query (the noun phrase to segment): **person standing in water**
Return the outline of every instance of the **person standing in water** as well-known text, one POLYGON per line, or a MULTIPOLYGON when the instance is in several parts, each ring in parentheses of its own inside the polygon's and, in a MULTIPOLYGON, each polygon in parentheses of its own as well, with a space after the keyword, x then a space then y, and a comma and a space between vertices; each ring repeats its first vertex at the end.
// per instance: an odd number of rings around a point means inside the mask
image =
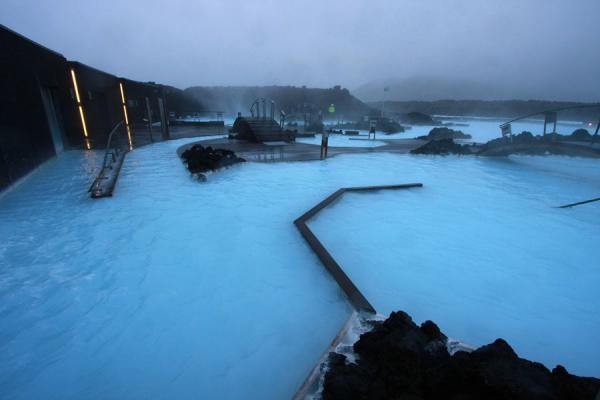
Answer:
POLYGON ((328 138, 329 134, 327 130, 325 129, 322 134, 321 151, 320 156, 321 160, 325 159, 327 158, 328 142, 328 138))

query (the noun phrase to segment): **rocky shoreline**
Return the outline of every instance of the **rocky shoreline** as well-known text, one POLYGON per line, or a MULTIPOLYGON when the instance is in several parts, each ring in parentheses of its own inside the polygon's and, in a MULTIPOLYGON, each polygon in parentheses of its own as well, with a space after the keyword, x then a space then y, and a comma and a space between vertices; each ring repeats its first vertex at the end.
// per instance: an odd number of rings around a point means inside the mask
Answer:
POLYGON ((560 364, 551 371, 541 364, 518 357, 508 343, 501 339, 470 352, 462 348, 449 351, 448 339, 432 321, 427 321, 419 326, 415 324, 409 315, 401 311, 393 313, 384 321, 372 321, 373 328, 360 336, 359 340, 353 345, 354 357, 349 358, 345 355, 331 352, 328 361, 328 368, 323 380, 322 395, 323 400, 404 399, 410 400, 449 399, 473 400, 477 399, 594 400, 600 399, 600 379, 580 377, 568 373, 560 364))
MULTIPOLYGON (((411 150, 411 154, 419 154, 444 155, 453 154, 466 155, 470 154, 489 155, 508 155, 512 149, 522 154, 538 155, 542 154, 579 155, 589 155, 586 147, 576 143, 587 144, 593 142, 593 137, 586 129, 577 129, 570 135, 563 135, 552 133, 545 136, 535 136, 530 131, 525 131, 511 137, 504 137, 491 140, 484 144, 461 144, 454 142, 454 139, 470 138, 470 135, 466 135, 461 132, 446 128, 433 128, 427 136, 421 136, 417 139, 430 140, 418 148, 411 150)), ((600 157, 600 151, 590 148, 591 156, 600 157)))

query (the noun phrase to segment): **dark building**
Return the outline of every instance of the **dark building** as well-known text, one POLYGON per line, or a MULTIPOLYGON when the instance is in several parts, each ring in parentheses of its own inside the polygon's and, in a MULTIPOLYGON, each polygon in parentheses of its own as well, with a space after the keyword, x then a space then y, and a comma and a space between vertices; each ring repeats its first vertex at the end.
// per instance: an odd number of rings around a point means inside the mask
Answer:
POLYGON ((77 119, 76 110, 72 105, 68 72, 66 59, 60 54, 46 48, 0 25, 0 189, 4 188, 56 154, 71 146, 77 135, 77 128, 74 123, 77 119))
POLYGON ((78 142, 81 146, 96 149, 105 148, 108 139, 108 135, 117 124, 124 122, 125 133, 130 141, 131 147, 136 147, 156 140, 168 138, 168 125, 166 119, 167 114, 163 86, 152 83, 144 83, 118 77, 96 69, 78 62, 68 62, 69 66, 73 88, 73 100, 80 109, 81 131, 78 142))
POLYGON ((130 148, 169 138, 168 113, 181 113, 178 107, 199 108, 198 102, 185 96, 181 90, 153 83, 144 83, 118 77, 75 61, 67 61, 64 56, 30 40, 0 24, 0 190, 4 189, 48 159, 67 149, 102 149, 106 147, 109 133, 123 120, 121 132, 129 143, 130 148), (175 108, 167 109, 167 98, 171 99, 175 108))
POLYGON ((114 126, 124 119, 120 92, 119 79, 115 76, 77 62, 69 62, 68 66, 71 77, 71 86, 72 102, 79 110, 79 132, 72 142, 80 147, 95 148, 102 148, 106 145, 107 135, 114 126))

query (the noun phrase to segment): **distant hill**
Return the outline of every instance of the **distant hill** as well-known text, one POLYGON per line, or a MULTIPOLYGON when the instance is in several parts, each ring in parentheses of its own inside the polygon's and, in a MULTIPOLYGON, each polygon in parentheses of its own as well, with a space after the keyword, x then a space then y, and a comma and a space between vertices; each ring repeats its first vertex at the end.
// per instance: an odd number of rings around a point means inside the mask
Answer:
POLYGON ((356 98, 348 90, 338 86, 328 89, 324 89, 288 86, 241 87, 190 87, 183 91, 202 104, 204 110, 217 111, 223 111, 231 115, 241 112, 245 115, 249 114, 249 107, 256 98, 265 98, 274 100, 276 104, 277 116, 281 108, 288 114, 296 110, 300 110, 303 103, 313 104, 317 110, 321 110, 327 116, 329 104, 334 104, 338 116, 342 115, 346 118, 356 118, 368 112, 369 108, 366 104, 356 98))
POLYGON ((351 92, 360 99, 368 102, 384 100, 397 100, 407 101, 411 100, 424 101, 428 101, 444 99, 488 99, 505 98, 500 88, 496 88, 491 84, 481 84, 465 80, 449 80, 440 78, 424 77, 414 77, 406 79, 396 80, 390 79, 386 80, 370 82, 359 87, 351 92), (388 88, 388 92, 384 92, 384 88, 388 88))
MULTIPOLYGON (((401 115, 411 112, 419 112, 432 115, 473 116, 511 118, 548 110, 583 105, 595 104, 591 103, 565 102, 533 100, 524 101, 520 100, 492 101, 473 100, 441 100, 437 101, 391 101, 385 102, 385 111, 401 115)), ((558 118, 580 121, 597 121, 600 116, 600 107, 561 111, 558 118)), ((382 102, 367 103, 374 108, 381 109, 382 102)))
POLYGON ((561 100, 586 101, 600 101, 600 93, 596 87, 586 87, 571 85, 568 80, 558 80, 550 84, 542 80, 536 82, 527 80, 521 81, 500 82, 495 80, 459 79, 452 79, 437 77, 418 76, 404 79, 388 79, 369 82, 353 90, 353 94, 362 101, 369 102, 384 100, 407 101, 465 100, 514 100, 543 99, 553 101, 561 100), (390 89, 384 93, 384 88, 390 89))
POLYGON ((180 89, 170 86, 166 85, 162 85, 165 91, 168 108, 179 113, 184 113, 198 111, 203 109, 203 104, 195 98, 188 93, 180 89))

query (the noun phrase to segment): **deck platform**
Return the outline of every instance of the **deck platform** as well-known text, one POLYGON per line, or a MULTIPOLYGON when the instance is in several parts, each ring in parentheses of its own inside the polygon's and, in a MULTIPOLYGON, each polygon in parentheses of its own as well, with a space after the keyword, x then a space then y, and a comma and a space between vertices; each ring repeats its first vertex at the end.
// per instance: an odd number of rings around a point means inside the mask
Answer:
MULTIPOLYGON (((320 146, 311 144, 293 142, 289 143, 276 143, 264 144, 232 139, 217 139, 213 140, 206 140, 187 144, 181 147, 177 150, 178 154, 197 143, 202 145, 234 151, 237 155, 249 161, 262 162, 293 161, 307 161, 320 160, 320 146)), ((378 139, 379 142, 385 142, 385 145, 374 147, 334 147, 330 146, 328 150, 328 157, 344 154, 379 153, 385 152, 403 154, 407 154, 411 150, 419 147, 427 142, 419 139, 378 139)))

